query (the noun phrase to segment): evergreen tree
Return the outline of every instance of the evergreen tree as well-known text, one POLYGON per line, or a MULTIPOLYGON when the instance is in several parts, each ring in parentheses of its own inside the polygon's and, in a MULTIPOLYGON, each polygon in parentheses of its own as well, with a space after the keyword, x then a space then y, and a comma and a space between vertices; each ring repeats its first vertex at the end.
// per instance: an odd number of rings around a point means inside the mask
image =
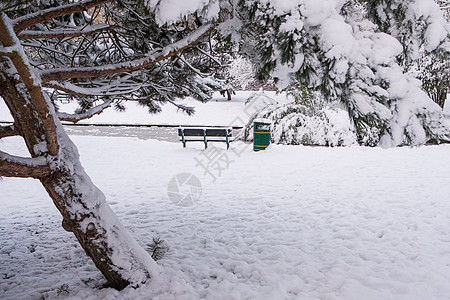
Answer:
POLYGON ((450 86, 450 60, 448 55, 444 55, 440 52, 428 54, 423 53, 421 57, 414 65, 411 71, 416 77, 420 79, 422 83, 422 87, 426 92, 430 98, 442 108, 444 108, 450 86))
POLYGON ((447 24, 443 16, 443 12, 434 0, 415 0, 411 1, 401 0, 372 0, 367 1, 368 15, 374 23, 378 25, 378 29, 397 38, 403 46, 403 54, 398 56, 399 62, 407 69, 413 62, 418 60, 420 56, 422 46, 427 53, 440 49, 447 52, 447 55, 450 50, 447 24))
POLYGON ((368 2, 369 15, 383 32, 388 33, 397 38, 401 43, 403 47, 403 54, 398 56, 398 61, 405 69, 405 71, 411 71, 423 82, 423 88, 432 99, 443 108, 447 95, 447 91, 449 86, 450 40, 450 31, 446 28, 447 24, 443 16, 448 15, 448 8, 444 9, 447 1, 436 1, 441 5, 442 9, 432 0, 423 0, 405 1, 399 0, 393 1, 376 0, 368 2))
POLYGON ((414 1, 411 9, 404 6, 405 1, 360 1, 351 3, 342 1, 310 1, 304 0, 286 3, 278 1, 242 1, 244 29, 253 32, 258 38, 258 48, 261 62, 260 71, 263 76, 274 77, 280 88, 286 88, 292 83, 298 81, 312 89, 321 91, 327 100, 332 101, 337 99, 345 104, 356 129, 359 143, 365 145, 411 145, 422 144, 431 139, 440 140, 449 140, 449 129, 444 117, 420 88, 421 83, 411 75, 404 73, 404 67, 409 60, 417 59, 416 46, 424 45, 430 51, 447 51, 448 39, 448 32, 442 17, 433 19, 440 11, 436 4, 427 0, 414 1), (403 14, 410 21, 430 16, 426 21, 415 23, 411 21, 400 27, 394 17, 403 14), (365 12, 378 23, 365 20, 364 15, 345 11, 349 7, 365 12), (410 16, 412 10, 423 13, 410 16), (404 43, 400 43, 397 37, 404 43))
MULTIPOLYGON (((94 116, 112 105, 121 106, 121 100, 138 100, 147 106, 151 112, 160 111, 158 102, 169 101, 176 105, 173 97, 191 95, 205 101, 218 85, 211 77, 218 60, 210 47, 209 37, 213 29, 213 23, 207 23, 209 7, 201 5, 186 13, 175 12, 175 18, 164 19, 168 10, 160 8, 167 2, 159 2, 154 6, 145 6, 143 1, 86 0, 82 1, 54 0, 12 0, 0 3, 0 95, 4 100, 14 120, 14 125, 0 127, 0 138, 17 135, 23 137, 31 158, 14 156, 0 151, 0 176, 38 178, 61 213, 63 227, 74 234, 85 251, 112 286, 120 290, 129 284, 138 285, 156 274, 156 267, 151 258, 126 231, 109 207, 103 193, 93 184, 81 165, 77 149, 65 132, 59 120, 77 121, 94 116), (56 100, 62 97, 78 101, 81 109, 74 114, 57 113, 56 100)), ((189 108, 178 106, 190 112, 189 108)))

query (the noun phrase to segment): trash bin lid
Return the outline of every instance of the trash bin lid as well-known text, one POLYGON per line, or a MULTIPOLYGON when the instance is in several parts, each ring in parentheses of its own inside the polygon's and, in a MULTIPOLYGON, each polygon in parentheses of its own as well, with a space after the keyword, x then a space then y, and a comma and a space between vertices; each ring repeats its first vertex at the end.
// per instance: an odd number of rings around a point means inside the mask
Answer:
POLYGON ((272 124, 272 121, 270 119, 264 118, 255 118, 254 121, 254 123, 265 123, 272 124))

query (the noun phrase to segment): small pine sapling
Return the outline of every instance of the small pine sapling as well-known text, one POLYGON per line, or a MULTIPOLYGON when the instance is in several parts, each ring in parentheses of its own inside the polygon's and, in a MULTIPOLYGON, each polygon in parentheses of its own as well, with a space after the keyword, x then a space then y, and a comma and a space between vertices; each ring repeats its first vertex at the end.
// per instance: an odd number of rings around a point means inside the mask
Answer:
POLYGON ((162 259, 169 250, 169 247, 165 241, 159 237, 155 237, 152 239, 152 243, 147 244, 147 250, 151 255, 152 258, 156 261, 162 259))

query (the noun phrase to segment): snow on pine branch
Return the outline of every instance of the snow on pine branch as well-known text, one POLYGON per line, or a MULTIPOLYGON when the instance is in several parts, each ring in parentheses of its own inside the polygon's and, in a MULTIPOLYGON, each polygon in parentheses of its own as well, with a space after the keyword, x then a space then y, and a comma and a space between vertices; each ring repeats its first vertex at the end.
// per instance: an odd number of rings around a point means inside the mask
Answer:
POLYGON ((73 84, 69 82, 65 82, 61 83, 56 81, 51 81, 44 84, 45 86, 74 96, 85 97, 99 96, 106 97, 111 97, 123 95, 132 93, 137 91, 141 88, 146 85, 142 83, 137 84, 132 81, 127 81, 127 76, 118 81, 106 84, 101 84, 97 87, 91 87, 87 88, 78 86, 73 84))
POLYGON ((220 0, 145 0, 145 4, 149 9, 155 13, 155 20, 159 25, 168 24, 173 24, 187 16, 196 13, 207 21, 215 18, 218 16, 220 9, 220 0))
POLYGON ((84 112, 83 113, 73 114, 59 112, 58 114, 58 118, 62 121, 67 121, 75 123, 82 120, 91 118, 93 116, 102 113, 103 111, 111 106, 113 102, 113 99, 110 99, 101 104, 91 108, 84 112))
POLYGON ((211 24, 207 24, 200 27, 184 38, 161 49, 157 50, 143 58, 116 64, 111 64, 95 67, 89 67, 59 68, 40 71, 43 83, 55 80, 62 80, 72 78, 82 78, 97 77, 122 73, 127 72, 131 72, 157 63, 181 52, 196 43, 206 35, 212 31, 213 27, 211 24))
POLYGON ((16 156, 0 151, 0 176, 13 177, 26 177, 41 178, 50 175, 51 171, 47 161, 44 157, 29 158, 16 156))
POLYGON ((63 38, 76 37, 84 35, 87 35, 102 31, 105 31, 111 28, 111 26, 107 24, 95 24, 93 25, 85 26, 81 26, 73 28, 62 29, 58 30, 40 31, 26 30, 22 31, 18 36, 20 40, 31 39, 40 39, 59 38, 63 38))

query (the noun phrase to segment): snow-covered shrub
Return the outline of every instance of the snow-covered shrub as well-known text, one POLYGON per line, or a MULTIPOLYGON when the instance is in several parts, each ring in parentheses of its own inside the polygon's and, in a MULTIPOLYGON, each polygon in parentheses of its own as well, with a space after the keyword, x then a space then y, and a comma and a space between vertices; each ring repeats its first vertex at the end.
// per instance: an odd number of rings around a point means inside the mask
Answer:
POLYGON ((301 145, 334 146, 348 146, 357 144, 357 139, 355 131, 347 112, 335 103, 328 103, 321 97, 319 93, 313 93, 304 88, 301 88, 289 93, 295 100, 286 104, 270 103, 257 113, 253 115, 250 121, 243 130, 243 139, 249 141, 253 140, 253 120, 262 118, 272 121, 272 142, 278 144, 301 145))

